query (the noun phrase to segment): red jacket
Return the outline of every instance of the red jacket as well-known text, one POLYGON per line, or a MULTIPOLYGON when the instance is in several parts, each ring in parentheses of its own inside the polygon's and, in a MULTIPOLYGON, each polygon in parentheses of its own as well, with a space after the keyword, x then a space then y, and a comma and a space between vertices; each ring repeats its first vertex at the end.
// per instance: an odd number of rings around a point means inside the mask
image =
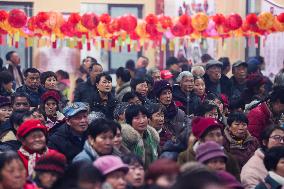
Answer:
POLYGON ((264 102, 262 103, 250 111, 247 116, 249 121, 248 128, 248 129, 252 136, 256 137, 260 142, 260 136, 262 131, 267 127, 273 123, 272 118, 272 113, 269 109, 266 103, 267 102, 264 102))

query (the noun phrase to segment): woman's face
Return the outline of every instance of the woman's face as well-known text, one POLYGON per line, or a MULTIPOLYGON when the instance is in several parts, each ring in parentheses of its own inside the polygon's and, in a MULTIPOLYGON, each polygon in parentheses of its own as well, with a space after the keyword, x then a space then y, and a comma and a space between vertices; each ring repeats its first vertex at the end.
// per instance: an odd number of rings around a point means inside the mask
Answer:
MULTIPOLYGON (((284 131, 277 129, 273 131, 270 136, 267 144, 267 147, 269 149, 276 146, 284 146, 284 131)), ((265 145, 266 147, 266 144, 264 144, 265 145)))
POLYGON ((284 158, 281 158, 277 164, 275 172, 279 175, 283 177, 284 177, 284 158))
POLYGON ((0 123, 2 123, 8 120, 10 117, 12 113, 12 107, 8 106, 3 106, 5 107, 1 107, 0 110, 0 123))
POLYGON ((197 96, 203 96, 205 93, 205 84, 203 80, 204 79, 196 79, 194 83, 194 91, 197 96))
POLYGON ((147 127, 148 120, 147 115, 146 115, 142 113, 140 111, 138 115, 133 117, 132 122, 132 126, 135 130, 141 134, 143 134, 147 127))
POLYGON ((143 166, 138 163, 133 164, 135 165, 129 165, 129 170, 125 178, 126 178, 126 181, 133 186, 139 188, 137 187, 141 187, 144 183, 144 178, 145 172, 143 168, 143 166))
POLYGON ((22 144, 24 146, 35 152, 40 152, 44 149, 46 148, 46 137, 43 132, 44 131, 39 130, 35 130, 33 131, 32 131, 23 139, 22 144))
POLYGON ((105 76, 102 76, 99 82, 99 83, 96 84, 97 88, 100 92, 107 93, 111 92, 112 88, 112 81, 108 80, 107 80, 105 76))
POLYGON ((57 81, 55 77, 53 76, 49 77, 48 77, 45 82, 44 86, 45 88, 50 90, 51 89, 57 89, 57 81))
POLYGON ((13 88, 13 82, 10 82, 6 84, 2 83, 4 84, 2 84, 4 89, 8 92, 12 92, 13 88))
POLYGON ((216 108, 214 108, 210 111, 205 113, 204 117, 207 118, 213 118, 217 120, 218 118, 218 112, 216 108))
POLYGON ((5 164, 1 172, 1 179, 0 186, 2 186, 2 188, 9 189, 21 189, 25 183, 26 181, 26 171, 24 166, 21 160, 19 159, 13 159, 15 160, 11 160, 11 162, 5 164))
POLYGON ((220 128, 215 128, 217 129, 214 129, 208 132, 204 138, 204 142, 213 141, 221 145, 223 145, 223 137, 222 132, 220 128))
POLYGON ((248 132, 247 127, 247 123, 242 122, 238 121, 234 121, 228 128, 232 135, 239 139, 245 139, 247 136, 248 132))
POLYGON ((265 89, 265 84, 264 84, 260 86, 259 89, 258 94, 263 95, 265 95, 266 90, 265 89))
POLYGON ((216 157, 218 158, 214 158, 209 160, 205 163, 208 167, 210 169, 214 171, 223 171, 221 170, 225 171, 226 170, 226 166, 225 159, 222 157, 216 157))
POLYGON ((115 171, 107 175, 106 182, 110 184, 111 185, 113 189, 125 189, 126 187, 125 173, 122 171, 115 171))
POLYGON ((117 131, 117 132, 114 138, 113 139, 113 143, 114 147, 116 147, 118 149, 122 148, 121 147, 122 141, 122 137, 121 132, 118 128, 117 131))
POLYGON ((144 83, 139 83, 136 87, 135 91, 141 95, 143 96, 147 96, 148 91, 148 87, 147 82, 142 82, 144 83))
POLYGON ((52 116, 56 115, 57 107, 57 102, 53 99, 49 98, 51 99, 49 99, 46 101, 44 106, 46 115, 48 116, 52 116))
POLYGON ((40 173, 38 177, 42 186, 47 189, 48 189, 52 188, 53 184, 58 180, 58 174, 51 172, 42 172, 44 173, 40 173))
POLYGON ((171 104, 172 100, 172 91, 170 89, 166 89, 162 91, 160 95, 159 100, 163 105, 167 106, 171 104))
POLYGON ((35 119, 39 120, 44 124, 45 123, 45 119, 43 115, 41 115, 43 114, 37 111, 36 111, 32 113, 32 118, 35 119))
POLYGON ((157 130, 161 129, 163 127, 164 123, 164 114, 160 109, 159 111, 152 114, 150 121, 150 125, 156 129, 157 130))
POLYGON ((113 147, 113 143, 114 135, 112 131, 109 131, 102 133, 96 136, 96 137, 94 140, 93 138, 89 136, 89 141, 91 145, 99 155, 110 155, 112 153, 113 147))
POLYGON ((174 184, 176 182, 177 174, 168 174, 164 173, 166 174, 162 175, 157 179, 155 184, 158 186, 165 188, 171 188, 174 184))

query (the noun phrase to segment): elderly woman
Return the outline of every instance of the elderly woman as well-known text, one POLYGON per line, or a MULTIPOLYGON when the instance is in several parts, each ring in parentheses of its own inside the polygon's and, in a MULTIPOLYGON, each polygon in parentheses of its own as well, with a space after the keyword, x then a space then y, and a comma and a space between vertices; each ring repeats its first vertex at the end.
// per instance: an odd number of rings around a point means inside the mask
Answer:
POLYGON ((179 106, 187 115, 194 114, 192 113, 196 110, 200 103, 200 99, 198 97, 194 92, 194 78, 191 72, 187 71, 184 71, 180 73, 177 78, 178 85, 174 85, 173 88, 173 99, 175 102, 180 104, 179 106))
POLYGON ((250 158, 259 146, 258 141, 255 137, 251 136, 247 129, 248 121, 248 120, 245 114, 241 113, 232 113, 231 115, 230 113, 227 121, 228 125, 225 129, 224 132, 224 147, 226 151, 233 155, 238 162, 240 167, 243 167, 245 164, 250 158))
POLYGON ((122 128, 121 132, 122 134, 123 142, 127 148, 135 154, 139 156, 143 161, 146 168, 147 166, 158 158, 159 135, 156 130, 148 125, 148 113, 145 107, 141 105, 132 105, 127 108, 125 113, 126 123, 128 124, 122 124, 122 128))

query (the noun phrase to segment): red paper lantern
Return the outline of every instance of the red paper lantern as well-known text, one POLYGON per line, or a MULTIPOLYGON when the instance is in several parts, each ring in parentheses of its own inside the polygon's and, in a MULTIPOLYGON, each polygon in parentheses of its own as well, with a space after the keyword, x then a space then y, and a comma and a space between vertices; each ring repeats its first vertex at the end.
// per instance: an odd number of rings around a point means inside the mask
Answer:
POLYGON ((182 14, 179 18, 179 21, 182 25, 186 27, 190 27, 191 25, 191 20, 190 16, 189 16, 185 14, 183 16, 182 14))
POLYGON ((225 16, 222 14, 217 14, 212 17, 212 18, 216 25, 216 26, 220 26, 224 24, 226 19, 225 20, 225 16))
POLYGON ((282 13, 277 16, 277 20, 281 23, 284 23, 284 13, 282 13))
POLYGON ((107 29, 109 33, 113 33, 116 32, 120 30, 120 24, 119 19, 114 19, 107 25, 107 29))
POLYGON ((131 15, 124 15, 126 16, 122 16, 119 20, 121 28, 122 29, 129 33, 130 33, 135 30, 135 29, 137 25, 137 18, 135 16, 131 15))
POLYGON ((68 22, 71 24, 75 25, 79 23, 81 19, 81 16, 77 13, 74 13, 70 14, 70 15, 68 19, 68 22))
POLYGON ((162 28, 166 29, 172 27, 173 23, 171 18, 168 16, 163 16, 165 15, 159 17, 159 21, 161 24, 162 28))
POLYGON ((100 21, 105 24, 109 24, 111 22, 111 18, 109 14, 105 13, 100 16, 100 21))
POLYGON ((242 25, 242 19, 240 15, 236 14, 232 14, 228 16, 226 20, 226 27, 227 27, 232 30, 236 30, 240 28, 242 25))
POLYGON ((258 20, 258 18, 256 14, 252 13, 248 15, 247 14, 246 20, 247 24, 252 25, 256 25, 256 24, 258 20))
POLYGON ((61 25, 60 30, 64 35, 71 37, 74 35, 75 31, 75 29, 73 23, 69 22, 66 22, 61 25))
POLYGON ((6 20, 8 18, 9 14, 4 10, 0 10, 0 22, 2 22, 6 20))
POLYGON ((178 23, 174 25, 171 29, 172 34, 175 36, 181 37, 185 35, 186 31, 185 27, 180 23, 178 23))
POLYGON ((146 23, 152 25, 154 25, 158 23, 158 19, 156 15, 152 14, 151 14, 147 15, 147 17, 145 19, 146 23))
POLYGON ((24 26, 25 26, 25 25, 27 21, 27 17, 24 11, 19 9, 14 9, 9 12, 9 14, 8 21, 11 26, 16 28, 20 28, 24 26))
POLYGON ((90 30, 95 29, 99 23, 99 19, 97 15, 93 13, 86 13, 82 16, 81 21, 83 26, 90 30))

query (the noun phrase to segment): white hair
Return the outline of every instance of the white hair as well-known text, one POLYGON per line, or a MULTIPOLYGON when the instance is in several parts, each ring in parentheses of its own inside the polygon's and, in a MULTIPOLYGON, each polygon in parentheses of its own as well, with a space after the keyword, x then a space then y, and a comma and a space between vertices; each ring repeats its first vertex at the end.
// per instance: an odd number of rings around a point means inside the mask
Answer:
POLYGON ((184 71, 180 73, 176 79, 177 82, 179 83, 183 78, 184 77, 193 77, 193 74, 191 72, 187 71, 184 71))
POLYGON ((191 71, 194 76, 198 76, 202 77, 205 73, 205 70, 203 66, 193 66, 191 70, 191 71), (203 74, 198 74, 201 73, 203 74))

